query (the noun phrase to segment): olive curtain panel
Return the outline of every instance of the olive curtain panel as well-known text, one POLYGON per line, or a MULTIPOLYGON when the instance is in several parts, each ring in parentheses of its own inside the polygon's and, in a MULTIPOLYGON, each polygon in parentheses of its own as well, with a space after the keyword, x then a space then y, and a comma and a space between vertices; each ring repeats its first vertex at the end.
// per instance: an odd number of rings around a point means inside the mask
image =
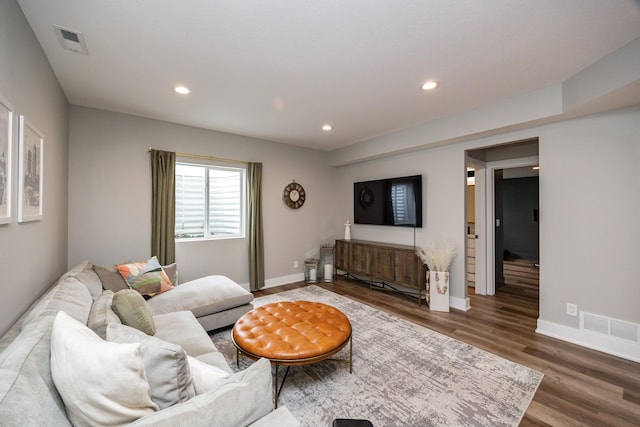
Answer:
POLYGON ((249 260, 250 290, 254 291, 264 287, 264 252, 263 229, 262 206, 262 163, 248 163, 247 172, 248 202, 248 229, 249 251, 249 260))
POLYGON ((174 235, 175 231, 175 153, 157 150, 151 150, 152 186, 152 221, 151 244, 151 254, 157 256, 161 265, 167 265, 175 262, 175 240, 174 235))

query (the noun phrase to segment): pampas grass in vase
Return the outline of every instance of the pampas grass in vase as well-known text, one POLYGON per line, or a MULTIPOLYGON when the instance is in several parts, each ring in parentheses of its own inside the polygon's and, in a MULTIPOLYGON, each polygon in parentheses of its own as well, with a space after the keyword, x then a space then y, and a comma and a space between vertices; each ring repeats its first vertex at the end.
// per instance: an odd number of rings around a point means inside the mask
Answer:
POLYGON ((444 272, 448 271, 450 265, 456 253, 456 245, 451 241, 446 241, 444 242, 440 242, 434 245, 425 248, 421 247, 416 251, 418 255, 431 271, 439 271, 444 272))
POLYGON ((449 312, 449 267, 456 253, 456 244, 450 241, 446 241, 424 248, 419 248, 416 252, 421 259, 429 268, 429 279, 426 284, 426 294, 427 302, 431 310, 449 312), (431 294, 430 283, 435 281, 435 289, 436 293, 431 294))

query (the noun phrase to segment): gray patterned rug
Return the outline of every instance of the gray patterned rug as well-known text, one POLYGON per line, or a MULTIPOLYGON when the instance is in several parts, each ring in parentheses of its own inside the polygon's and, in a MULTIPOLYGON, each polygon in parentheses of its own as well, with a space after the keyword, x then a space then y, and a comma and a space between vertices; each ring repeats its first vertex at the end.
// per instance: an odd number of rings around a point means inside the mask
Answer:
MULTIPOLYGON (((286 405, 303 426, 330 426, 334 418, 368 418, 376 427, 391 426, 517 426, 529 405, 544 374, 464 343, 316 286, 306 287, 255 299, 255 306, 283 300, 298 300, 317 301, 334 306, 346 314, 352 323, 353 345, 353 373, 349 375, 348 364, 327 361, 301 367, 292 367, 280 396, 280 405, 286 405)), ((211 335, 215 345, 225 356, 231 367, 235 369, 235 349, 230 338, 230 328, 211 335)), ((348 360, 348 344, 335 358, 348 360)), ((240 369, 247 367, 252 361, 241 356, 240 369)))

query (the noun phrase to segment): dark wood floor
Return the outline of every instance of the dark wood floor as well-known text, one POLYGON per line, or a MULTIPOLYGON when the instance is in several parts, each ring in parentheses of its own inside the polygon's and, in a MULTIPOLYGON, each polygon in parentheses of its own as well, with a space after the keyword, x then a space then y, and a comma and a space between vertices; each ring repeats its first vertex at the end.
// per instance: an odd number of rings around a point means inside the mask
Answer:
MULTIPOLYGON (((506 286, 493 296, 474 295, 474 288, 468 288, 472 309, 466 312, 453 310, 449 313, 430 312, 423 304, 420 308, 414 300, 385 291, 369 291, 368 286, 350 280, 338 279, 332 283, 318 283, 324 288, 414 322, 544 373, 544 378, 520 425, 529 426, 640 426, 640 364, 541 335, 535 333, 538 311, 538 270, 531 268, 532 262, 520 260, 505 263, 506 286)), ((271 294, 307 285, 298 283, 257 291, 256 296, 271 294)))

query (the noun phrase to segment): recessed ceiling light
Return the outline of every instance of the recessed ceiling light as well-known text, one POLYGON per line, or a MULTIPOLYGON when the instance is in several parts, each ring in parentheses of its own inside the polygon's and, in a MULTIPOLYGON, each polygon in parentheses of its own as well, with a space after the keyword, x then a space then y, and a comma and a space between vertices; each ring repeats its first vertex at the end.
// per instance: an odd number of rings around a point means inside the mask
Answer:
POLYGON ((438 83, 434 81, 427 81, 421 86, 422 90, 431 90, 437 87, 438 85, 438 83))
POLYGON ((534 170, 539 170, 540 168, 540 166, 535 166, 531 168, 534 170))
POLYGON ((334 128, 331 125, 327 124, 326 124, 322 126, 322 130, 327 132, 332 130, 334 128))
POLYGON ((179 94, 185 95, 190 93, 190 90, 185 86, 179 85, 174 87, 174 91, 179 94))

